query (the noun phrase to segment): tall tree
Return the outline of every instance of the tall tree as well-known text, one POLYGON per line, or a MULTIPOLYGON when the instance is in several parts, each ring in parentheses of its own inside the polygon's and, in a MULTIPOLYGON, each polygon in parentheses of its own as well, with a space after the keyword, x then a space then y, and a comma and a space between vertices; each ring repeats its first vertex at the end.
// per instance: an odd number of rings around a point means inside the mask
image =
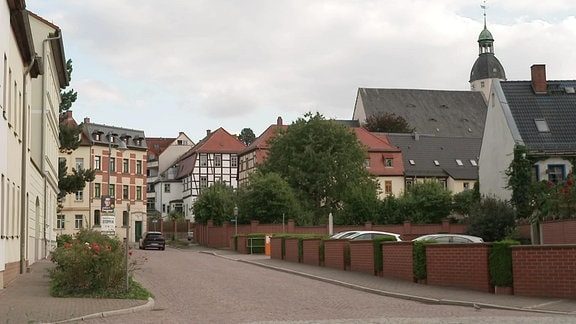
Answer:
POLYGON ((223 222, 228 221, 234 218, 234 208, 236 201, 234 189, 230 186, 223 182, 218 182, 207 188, 203 188, 199 197, 194 201, 193 208, 195 216, 195 221, 201 224, 206 224, 209 220, 213 221, 215 225, 222 225, 223 222))
MULTIPOLYGON (((80 135, 82 131, 82 125, 76 125, 72 124, 67 121, 67 113, 71 108, 72 104, 77 100, 77 93, 72 89, 61 91, 60 118, 59 131, 60 147, 60 152, 70 154, 80 146, 80 135)), ((95 171, 91 169, 83 169, 79 170, 73 169, 71 173, 68 172, 68 168, 64 159, 59 162, 59 174, 58 172, 59 181, 58 185, 60 190, 59 197, 60 200, 68 194, 81 190, 85 187, 85 183, 93 181, 95 177, 95 171)), ((67 62, 67 73, 70 81, 73 68, 72 67, 72 62, 69 58, 67 62)))
POLYGON ((342 204, 348 196, 360 187, 367 186, 366 190, 360 192, 377 191, 377 184, 365 168, 364 163, 366 151, 349 128, 333 120, 327 120, 320 114, 306 113, 303 118, 299 118, 289 127, 271 138, 268 157, 261 166, 264 173, 271 172, 277 173, 288 182, 305 208, 312 212, 311 224, 320 224, 327 220, 328 214, 342 208, 342 204))
POLYGON ((276 223, 280 223, 288 219, 294 219, 298 225, 300 222, 301 211, 298 200, 289 184, 276 173, 271 172, 266 174, 259 172, 255 172, 250 175, 248 184, 241 187, 238 193, 238 204, 239 210, 248 211, 241 214, 247 218, 242 218, 241 222, 247 222, 251 220, 258 220, 261 224, 276 223))
POLYGON ((414 128, 410 127, 409 123, 402 117, 398 116, 393 113, 381 112, 376 114, 369 116, 365 121, 362 126, 371 132, 399 133, 410 133, 414 131, 414 128))
POLYGON ((238 139, 242 142, 247 146, 248 146, 254 141, 256 137, 253 131, 249 128, 244 128, 238 136, 238 139))

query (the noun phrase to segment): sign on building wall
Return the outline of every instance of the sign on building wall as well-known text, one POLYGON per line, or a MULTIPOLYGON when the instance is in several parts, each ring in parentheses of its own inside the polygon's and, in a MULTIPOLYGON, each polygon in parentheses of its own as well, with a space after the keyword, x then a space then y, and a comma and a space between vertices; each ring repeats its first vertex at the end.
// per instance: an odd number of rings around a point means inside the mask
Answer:
POLYGON ((101 196, 101 234, 106 235, 115 236, 115 196, 101 196))

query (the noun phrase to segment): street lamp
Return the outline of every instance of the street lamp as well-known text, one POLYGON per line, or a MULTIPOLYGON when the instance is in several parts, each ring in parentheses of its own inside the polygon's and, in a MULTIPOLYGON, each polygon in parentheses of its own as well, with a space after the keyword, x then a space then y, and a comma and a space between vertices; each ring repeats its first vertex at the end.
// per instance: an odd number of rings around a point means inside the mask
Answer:
POLYGON ((233 209, 233 211, 235 219, 235 234, 237 237, 238 231, 238 207, 235 205, 233 209))

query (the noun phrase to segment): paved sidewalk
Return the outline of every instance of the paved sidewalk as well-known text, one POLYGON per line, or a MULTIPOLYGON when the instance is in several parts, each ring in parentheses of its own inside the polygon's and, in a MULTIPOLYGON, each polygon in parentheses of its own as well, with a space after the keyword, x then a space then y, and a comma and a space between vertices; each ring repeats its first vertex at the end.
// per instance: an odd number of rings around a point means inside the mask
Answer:
MULTIPOLYGON (((425 285, 373 276, 364 273, 347 271, 278 260, 262 255, 246 255, 227 250, 208 249, 196 246, 191 252, 202 252, 229 259, 236 262, 243 262, 272 269, 291 273, 371 293, 419 301, 426 303, 471 306, 469 307, 494 308, 558 314, 576 315, 576 300, 552 298, 534 298, 515 296, 504 296, 467 290, 425 285)), ((30 273, 22 274, 6 288, 0 291, 0 318, 5 323, 51 323, 78 322, 82 320, 150 310, 154 307, 154 301, 111 299, 61 298, 51 297, 49 293, 49 279, 47 270, 54 265, 46 259, 33 264, 30 273)))

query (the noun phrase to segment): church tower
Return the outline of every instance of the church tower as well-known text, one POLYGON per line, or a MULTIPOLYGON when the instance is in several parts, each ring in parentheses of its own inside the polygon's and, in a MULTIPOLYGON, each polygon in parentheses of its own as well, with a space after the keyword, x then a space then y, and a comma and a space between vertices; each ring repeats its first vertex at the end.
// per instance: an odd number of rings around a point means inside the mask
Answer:
POLYGON ((506 79, 504 68, 494 54, 494 48, 493 46, 494 40, 492 35, 486 26, 486 6, 483 4, 484 14, 484 27, 478 38, 479 50, 479 55, 472 68, 470 75, 470 85, 472 91, 481 91, 484 95, 487 100, 493 79, 507 80, 506 79))

